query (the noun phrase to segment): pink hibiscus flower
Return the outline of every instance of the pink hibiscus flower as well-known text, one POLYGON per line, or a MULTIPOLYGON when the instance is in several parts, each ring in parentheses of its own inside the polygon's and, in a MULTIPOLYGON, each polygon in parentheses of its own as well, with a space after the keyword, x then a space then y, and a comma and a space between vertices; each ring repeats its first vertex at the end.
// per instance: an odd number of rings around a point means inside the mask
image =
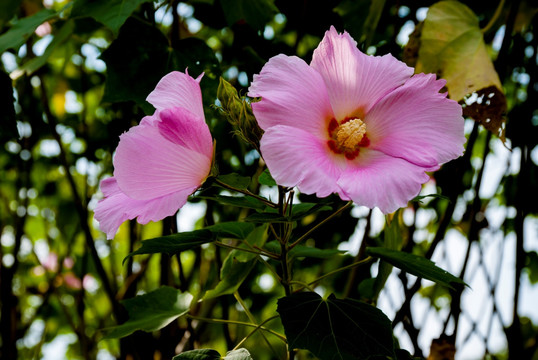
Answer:
POLYGON ((203 183, 210 173, 213 154, 213 145, 212 138, 205 120, 199 83, 202 75, 194 80, 188 73, 172 72, 162 78, 147 99, 158 110, 151 116, 144 117, 139 125, 122 134, 113 160, 114 166, 114 177, 102 180, 100 186, 105 197, 98 204, 95 210, 95 217, 108 239, 113 238, 119 227, 125 220, 137 218, 138 223, 145 224, 151 221, 158 221, 173 214, 186 203, 188 197, 203 183))
POLYGON ((270 59, 259 75, 255 75, 248 94, 252 97, 261 97, 261 101, 252 103, 253 111, 261 128, 265 131, 260 143, 262 155, 272 175, 278 184, 289 187, 296 186, 301 192, 324 197, 336 192, 342 198, 370 208, 377 207, 386 214, 404 206, 421 191, 421 187, 430 177, 424 172, 438 169, 441 164, 462 155, 465 141, 461 106, 438 91, 446 84, 445 80, 437 80, 434 74, 413 74, 414 70, 390 55, 380 57, 366 55, 356 48, 356 43, 347 32, 339 34, 332 26, 315 51, 310 66, 299 57, 279 55, 270 59))

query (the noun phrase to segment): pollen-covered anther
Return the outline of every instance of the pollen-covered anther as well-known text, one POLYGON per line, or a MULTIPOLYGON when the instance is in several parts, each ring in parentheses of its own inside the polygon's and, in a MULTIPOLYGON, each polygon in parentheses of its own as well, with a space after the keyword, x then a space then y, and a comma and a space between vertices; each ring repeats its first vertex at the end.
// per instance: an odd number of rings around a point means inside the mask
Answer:
POLYGON ((366 125, 361 119, 356 118, 348 121, 340 125, 336 131, 335 139, 338 147, 345 152, 352 152, 356 149, 366 133, 366 125))

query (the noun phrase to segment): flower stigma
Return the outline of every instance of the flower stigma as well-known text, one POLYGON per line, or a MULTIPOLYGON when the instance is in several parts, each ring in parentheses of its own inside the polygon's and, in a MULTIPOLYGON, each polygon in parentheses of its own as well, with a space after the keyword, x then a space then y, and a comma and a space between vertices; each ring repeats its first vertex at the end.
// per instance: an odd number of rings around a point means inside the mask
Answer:
POLYGON ((334 152, 338 154, 344 154, 348 159, 352 160, 358 156, 360 146, 369 146, 369 140, 366 134, 366 124, 359 118, 345 119, 341 124, 338 124, 336 120, 331 120, 329 127, 329 134, 331 138, 328 142, 329 148, 334 152))

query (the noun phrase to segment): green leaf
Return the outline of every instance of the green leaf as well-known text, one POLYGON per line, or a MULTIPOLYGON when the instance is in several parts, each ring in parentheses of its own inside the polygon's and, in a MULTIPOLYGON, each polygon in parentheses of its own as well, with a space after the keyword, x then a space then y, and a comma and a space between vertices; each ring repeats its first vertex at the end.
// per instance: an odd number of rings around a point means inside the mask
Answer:
POLYGON ((21 66, 21 70, 24 70, 27 75, 30 75, 40 68, 45 65, 48 59, 56 48, 60 45, 64 43, 73 33, 75 26, 74 21, 70 20, 65 23, 54 35, 54 37, 50 44, 47 47, 44 53, 40 56, 32 59, 21 66))
POLYGON ((196 230, 189 232, 184 232, 150 239, 142 241, 140 248, 126 256, 123 262, 135 255, 145 254, 164 253, 171 255, 194 248, 201 246, 203 244, 214 241, 216 237, 210 230, 204 229, 196 230))
POLYGON ((530 251, 526 253, 526 262, 525 267, 526 271, 528 274, 530 282, 534 285, 534 284, 538 283, 538 253, 535 251, 530 251))
POLYGON ((252 26, 256 30, 263 30, 266 24, 273 19, 274 15, 278 13, 278 9, 274 4, 274 0, 258 0, 254 1, 250 0, 221 0, 222 8, 228 25, 231 26, 238 22, 243 21, 252 26))
MULTIPOLYGON (((402 242, 400 230, 399 217, 400 209, 394 215, 393 219, 386 227, 384 231, 384 248, 394 250, 400 250, 402 242)), ((393 266, 389 263, 382 260, 379 265, 378 274, 374 283, 373 294, 372 300, 376 300, 378 297, 392 271, 393 266)))
POLYGON ((371 247, 366 249, 367 254, 381 259, 405 271, 418 277, 427 279, 448 287, 453 288, 451 283, 463 284, 466 285, 461 279, 436 266, 435 263, 423 257, 399 251, 378 247, 371 247))
POLYGON ((221 204, 234 206, 254 209, 259 210, 263 210, 267 207, 264 203, 259 200, 249 196, 234 196, 217 195, 213 196, 197 196, 197 198, 217 201, 221 204))
POLYGON ((7 22, 15 15, 16 11, 20 4, 21 0, 4 0, 0 1, 0 32, 2 29, 3 25, 7 22))
POLYGON ((184 315, 188 312, 189 306, 192 296, 187 293, 182 294, 179 290, 170 287, 164 286, 152 292, 121 301, 129 315, 129 320, 123 324, 113 328, 104 329, 110 331, 105 337, 105 339, 125 337, 138 330, 142 330, 148 332, 159 330, 178 318, 184 315))
POLYGON ((320 211, 328 211, 333 210, 331 206, 325 204, 311 203, 301 203, 293 205, 292 210, 291 220, 296 221, 301 218, 320 211))
POLYGON ((309 292, 307 293, 299 293, 279 299, 277 310, 281 318, 290 349, 300 348, 309 350, 317 357, 321 359, 367 359, 374 356, 394 356, 393 347, 392 328, 390 320, 377 308, 366 303, 351 299, 339 300, 333 294, 325 300, 315 293, 309 292))
POLYGON ((71 17, 91 17, 106 26, 113 31, 114 35, 117 35, 120 28, 139 5, 146 2, 150 2, 153 0, 76 0, 73 5, 71 17))
POLYGON ((270 186, 276 186, 277 184, 275 180, 272 177, 268 169, 265 169, 260 175, 258 178, 258 182, 263 185, 270 186))
POLYGON ((174 356, 172 360, 220 360, 221 358, 220 353, 215 350, 211 349, 200 349, 198 350, 193 350, 184 352, 178 355, 174 356))
POLYGON ((224 358, 224 360, 253 360, 248 350, 244 348, 240 348, 240 349, 229 351, 224 358))
MULTIPOLYGON (((215 288, 206 292, 203 299, 211 299, 223 295, 232 294, 237 290, 253 268, 257 261, 256 254, 245 252, 238 250, 232 250, 225 259, 220 274, 220 281, 215 288)), ((250 233, 246 240, 251 245, 262 247, 267 238, 267 225, 264 225, 257 228, 250 233)), ((243 244, 240 246, 247 248, 249 247, 243 244)))
POLYGON ((29 37, 33 34, 36 28, 44 22, 52 18, 58 16, 56 12, 50 9, 43 9, 35 14, 20 20, 5 33, 0 36, 0 54, 9 49, 17 50, 20 46, 24 44, 29 37))
POLYGON ((255 227, 253 224, 245 222, 224 222, 209 226, 204 229, 208 230, 220 237, 231 237, 239 239, 244 239, 253 231, 255 227))
MULTIPOLYGON (((332 258, 335 256, 344 254, 346 251, 335 249, 322 249, 301 245, 297 245, 288 253, 290 257, 299 257, 316 258, 323 259, 332 258)), ((271 241, 265 244, 265 249, 270 251, 276 254, 280 254, 281 250, 280 244, 276 241, 271 241)))
POLYGON ((241 190, 245 190, 247 189, 249 185, 251 180, 250 177, 241 176, 235 173, 230 173, 232 174, 220 175, 216 178, 231 187, 236 188, 241 190))
POLYGON ((129 258, 135 255, 159 253, 165 253, 171 255, 198 247, 203 244, 215 241, 217 236, 224 237, 233 237, 241 239, 245 238, 254 228, 253 224, 241 222, 225 222, 197 230, 158 237, 142 241, 140 248, 130 254, 123 260, 124 262, 129 258))

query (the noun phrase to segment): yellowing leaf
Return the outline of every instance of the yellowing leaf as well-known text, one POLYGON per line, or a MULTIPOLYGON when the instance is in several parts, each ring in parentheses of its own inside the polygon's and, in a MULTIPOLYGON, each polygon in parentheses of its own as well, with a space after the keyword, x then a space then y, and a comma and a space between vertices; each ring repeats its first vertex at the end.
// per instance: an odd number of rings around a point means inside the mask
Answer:
POLYGON ((501 83, 486 49, 482 34, 480 30, 478 18, 468 7, 457 1, 442 1, 430 7, 422 29, 418 61, 415 72, 436 73, 447 81, 447 87, 450 98, 459 101, 469 94, 479 90, 493 85, 502 91, 501 83))
POLYGON ((416 72, 435 73, 446 80, 449 97, 461 103, 468 94, 477 94, 473 103, 468 100, 464 105, 464 115, 472 118, 504 141, 504 114, 506 110, 506 100, 499 77, 488 54, 482 33, 479 27, 479 21, 475 14, 468 7, 457 1, 442 1, 430 7, 421 31, 416 72))

